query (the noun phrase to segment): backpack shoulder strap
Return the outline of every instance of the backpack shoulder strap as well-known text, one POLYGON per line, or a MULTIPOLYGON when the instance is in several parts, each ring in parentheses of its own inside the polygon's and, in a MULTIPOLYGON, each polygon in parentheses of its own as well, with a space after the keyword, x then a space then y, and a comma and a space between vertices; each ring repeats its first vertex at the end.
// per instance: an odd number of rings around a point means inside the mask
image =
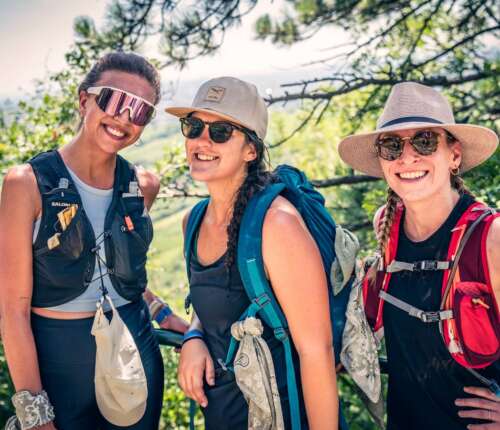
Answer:
POLYGON ((116 172, 115 181, 118 180, 117 184, 119 189, 123 193, 131 192, 134 191, 130 189, 132 183, 136 183, 135 187, 138 187, 138 181, 135 166, 121 156, 117 154, 116 165, 116 172))
MULTIPOLYGON (((484 221, 485 225, 481 234, 481 252, 482 268, 487 285, 492 289, 492 284, 490 274, 490 268, 488 264, 487 254, 487 250, 486 246, 488 233, 493 222, 496 218, 500 218, 500 213, 498 210, 494 210, 484 221)), ((495 298, 495 294, 492 294, 496 308, 498 314, 500 314, 500 303, 497 302, 495 298)))
MULTIPOLYGON (((447 302, 459 267, 460 258, 476 228, 484 221, 488 221, 492 222, 495 214, 495 210, 486 206, 479 202, 473 202, 462 215, 453 230, 448 251, 448 259, 452 261, 452 266, 449 271, 445 273, 443 280, 442 298, 440 308, 443 309, 447 306, 447 302)), ((483 255, 482 260, 487 256, 483 255)), ((484 260, 483 265, 484 268, 484 260)))
POLYGON ((194 242, 195 235, 198 230, 207 208, 209 202, 209 198, 199 201, 191 210, 187 221, 186 228, 184 238, 184 256, 186 263, 186 267, 188 278, 189 281, 190 273, 190 262, 192 253, 192 249, 194 242))
POLYGON ((238 267, 246 292, 254 307, 248 311, 254 314, 259 312, 269 326, 274 329, 286 327, 286 320, 275 298, 265 274, 262 252, 262 234, 264 219, 267 211, 275 199, 286 187, 280 183, 271 185, 251 199, 246 208, 241 223, 238 241, 237 260, 238 267))
MULTIPOLYGON (((258 313, 266 323, 273 330, 275 337, 283 343, 285 355, 288 393, 293 430, 299 430, 301 425, 297 383, 293 361, 292 346, 288 331, 287 321, 276 299, 265 273, 262 252, 262 232, 265 215, 275 198, 285 190, 286 185, 281 183, 271 185, 251 198, 245 210, 240 227, 237 255, 238 268, 246 292, 252 304, 239 319, 243 320, 248 316, 253 316, 258 313)), ((231 337, 231 342, 226 359, 225 364, 230 366, 236 351, 237 341, 231 337)))
POLYGON ((55 188, 67 188, 72 181, 70 175, 65 168, 59 153, 55 150, 51 150, 39 154, 27 161, 29 162, 34 172, 40 193, 43 194, 48 192, 55 188))
MULTIPOLYGON (((402 205, 398 205, 394 216, 385 250, 385 254, 381 258, 380 266, 377 271, 376 280, 372 283, 365 280, 363 284, 363 297, 366 304, 370 301, 369 306, 373 311, 376 306, 376 315, 373 327, 373 331, 379 339, 383 337, 383 310, 385 300, 380 300, 380 292, 387 291, 391 277, 391 272, 387 270, 396 256, 399 238, 400 225, 404 209, 402 205), (369 291, 373 288, 376 291, 369 291)), ((373 322, 373 316, 366 315, 373 322)), ((380 215, 383 217, 384 213, 380 215)))

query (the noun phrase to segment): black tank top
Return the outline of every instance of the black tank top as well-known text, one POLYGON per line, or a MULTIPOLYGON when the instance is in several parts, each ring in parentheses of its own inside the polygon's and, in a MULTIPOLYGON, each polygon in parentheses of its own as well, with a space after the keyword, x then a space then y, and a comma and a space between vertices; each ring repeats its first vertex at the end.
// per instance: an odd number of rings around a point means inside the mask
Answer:
MULTIPOLYGON (((385 303, 383 318, 388 360, 389 379, 387 404, 388 410, 388 430, 464 430, 468 424, 483 423, 484 421, 465 419, 458 416, 459 409, 454 403, 457 398, 471 397, 463 391, 464 386, 481 386, 480 382, 451 357, 440 335, 437 323, 424 323, 393 306, 385 303)), ((450 232, 473 200, 469 195, 462 195, 447 219, 439 229, 427 239, 421 242, 412 242, 404 232, 404 215, 401 223, 396 260, 401 261, 412 262, 424 260, 446 260, 450 237, 450 232)), ((403 271, 392 274, 388 290, 390 294, 416 307, 426 311, 437 311, 440 305, 443 271, 414 272, 403 271)), ((479 372, 500 381, 500 366, 498 362, 479 372)))
MULTIPOLYGON (((205 418, 205 425, 207 430, 247 430, 248 406, 236 383, 233 372, 222 368, 217 360, 225 361, 231 338, 231 325, 239 319, 250 303, 245 291, 236 263, 228 270, 224 265, 225 254, 212 264, 207 266, 200 265, 196 252, 192 252, 190 267, 190 295, 193 307, 203 326, 205 341, 215 365, 216 373, 215 387, 209 387, 206 383, 204 388, 208 401, 208 406, 203 411, 205 418)), ((286 379, 286 365, 284 349, 280 341, 276 339, 271 329, 263 321, 264 329, 263 337, 270 349, 274 364, 276 379, 280 395, 284 421, 286 430, 291 428, 286 379)), ((308 428, 300 381, 299 361, 295 350, 294 361, 296 365, 296 378, 298 386, 302 420, 302 429, 308 428)))

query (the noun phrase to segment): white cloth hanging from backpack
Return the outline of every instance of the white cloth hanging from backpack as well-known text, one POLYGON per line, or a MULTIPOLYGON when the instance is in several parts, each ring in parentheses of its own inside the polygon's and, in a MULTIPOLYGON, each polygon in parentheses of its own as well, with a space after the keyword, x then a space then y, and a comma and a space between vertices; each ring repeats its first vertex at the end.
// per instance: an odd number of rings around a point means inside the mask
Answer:
POLYGON ((237 383, 249 406, 248 419, 248 430, 284 430, 284 425, 280 400, 271 353, 267 344, 262 338, 263 328, 261 321, 253 317, 249 317, 242 321, 238 321, 231 326, 231 334, 240 344, 234 360, 234 371, 237 383))
POLYGON ((117 311, 110 297, 106 294, 105 298, 108 302, 112 311, 112 318, 110 323, 104 313, 102 304, 104 298, 99 301, 91 332, 95 338, 96 348, 95 383, 96 402, 101 413, 109 422, 118 426, 129 426, 138 422, 145 414, 148 393, 146 376, 138 349, 130 332, 117 311))
POLYGON ((381 389, 380 368, 378 358, 378 344, 369 325, 364 311, 361 278, 358 273, 352 287, 346 312, 346 323, 343 335, 342 344, 342 350, 340 354, 341 361, 347 371, 354 381, 363 391, 371 402, 377 403, 381 398, 381 389))
POLYGON ((352 232, 337 225, 335 235, 335 251, 336 257, 331 267, 330 278, 332 284, 334 295, 337 295, 344 287, 348 282, 355 269, 357 252, 359 251, 359 242, 356 236, 352 232))

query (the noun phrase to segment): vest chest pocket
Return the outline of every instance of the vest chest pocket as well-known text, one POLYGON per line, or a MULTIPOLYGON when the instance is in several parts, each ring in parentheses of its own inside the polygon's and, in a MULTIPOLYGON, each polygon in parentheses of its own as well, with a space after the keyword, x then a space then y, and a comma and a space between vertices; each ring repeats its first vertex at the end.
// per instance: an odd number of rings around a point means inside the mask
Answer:
POLYGON ((146 284, 146 272, 145 268, 148 249, 153 237, 153 231, 151 219, 144 209, 143 197, 134 197, 121 198, 118 211, 111 226, 111 236, 114 264, 113 273, 121 282, 121 289, 120 293, 123 297, 128 298, 127 289, 130 288, 131 293, 136 294, 137 284, 146 284))
POLYGON ((54 228, 41 225, 39 234, 42 235, 43 242, 45 246, 34 250, 34 255, 36 258, 44 256, 47 257, 56 257, 71 260, 76 260, 80 258, 85 248, 85 224, 82 216, 82 212, 81 208, 76 207, 74 215, 66 218, 67 222, 63 230, 61 226, 61 222, 56 213, 53 216, 43 217, 49 220, 48 222, 54 221, 54 228))
POLYGON ((470 365, 479 367, 487 365, 495 361, 500 358, 500 324, 493 299, 487 285, 477 282, 459 282, 456 286, 453 295, 453 310, 456 320, 456 326, 464 356, 470 365))
POLYGON ((153 238, 153 229, 151 220, 144 205, 144 197, 128 197, 121 199, 124 212, 124 222, 121 227, 121 231, 126 234, 129 234, 136 242, 137 246, 140 246, 146 253, 153 238))

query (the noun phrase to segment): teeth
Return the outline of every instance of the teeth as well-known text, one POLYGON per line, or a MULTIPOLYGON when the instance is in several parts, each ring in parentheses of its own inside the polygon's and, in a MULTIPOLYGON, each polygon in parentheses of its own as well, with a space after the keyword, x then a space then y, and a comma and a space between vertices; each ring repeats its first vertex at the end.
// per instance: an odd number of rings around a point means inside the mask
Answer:
POLYGON ((107 131, 111 134, 117 137, 122 137, 126 134, 125 133, 117 129, 110 127, 111 126, 106 126, 107 131))
POLYGON ((415 171, 413 172, 403 172, 399 173, 399 176, 404 179, 416 179, 424 176, 427 173, 424 171, 415 171))
POLYGON ((196 154, 198 159, 204 161, 212 161, 216 159, 217 157, 207 155, 203 154, 196 154))

